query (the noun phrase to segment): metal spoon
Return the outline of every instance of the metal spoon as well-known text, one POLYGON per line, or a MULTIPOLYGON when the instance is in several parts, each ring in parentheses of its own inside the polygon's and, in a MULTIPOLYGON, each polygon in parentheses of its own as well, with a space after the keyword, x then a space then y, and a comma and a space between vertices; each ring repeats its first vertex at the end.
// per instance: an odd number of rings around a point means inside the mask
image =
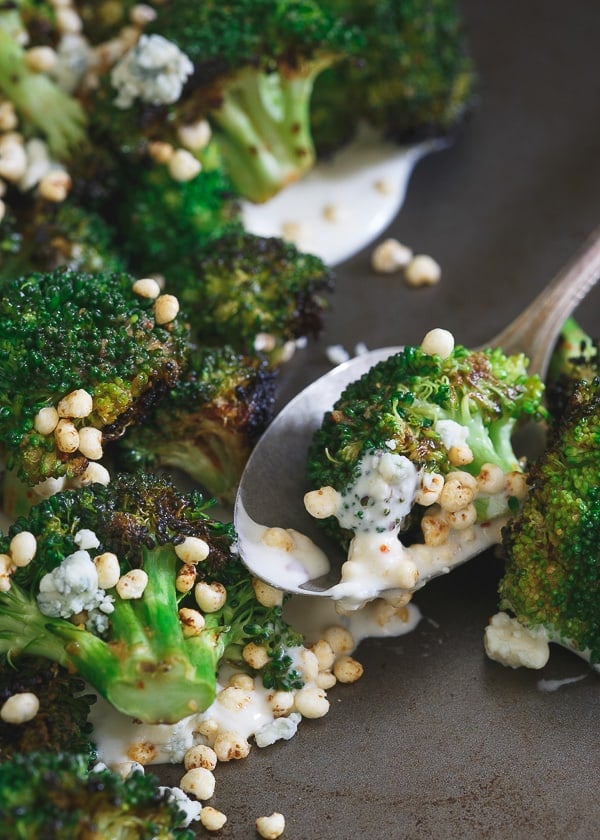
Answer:
MULTIPOLYGON (((399 351, 401 347, 387 347, 362 354, 340 365, 305 388, 283 408, 258 443, 247 464, 239 485, 234 511, 234 522, 238 538, 238 549, 245 564, 256 576, 276 587, 293 593, 338 597, 339 570, 346 558, 340 547, 326 537, 304 507, 306 455, 314 432, 321 424, 324 412, 331 408, 345 387, 381 360, 399 351), (303 560, 314 558, 315 564, 305 563, 306 569, 284 553, 266 549, 263 540, 265 526, 295 530, 316 544, 314 553, 307 544, 303 560)), ((575 257, 508 327, 482 346, 500 347, 508 354, 523 352, 531 359, 530 371, 545 377, 550 356, 563 323, 600 278, 600 231, 596 231, 575 257)), ((472 556, 482 550, 477 546, 472 556)))

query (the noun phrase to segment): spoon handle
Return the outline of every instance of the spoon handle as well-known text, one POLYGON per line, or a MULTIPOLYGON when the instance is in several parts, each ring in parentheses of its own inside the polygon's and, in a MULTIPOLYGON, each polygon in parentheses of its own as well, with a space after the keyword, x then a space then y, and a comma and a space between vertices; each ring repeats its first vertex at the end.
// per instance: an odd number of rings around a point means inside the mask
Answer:
POLYGON ((558 274, 544 290, 534 299, 516 319, 498 334, 486 343, 486 347, 501 347, 506 354, 525 353, 530 360, 529 371, 545 377, 550 357, 563 324, 574 310, 600 278, 600 228, 590 236, 575 256, 558 274))

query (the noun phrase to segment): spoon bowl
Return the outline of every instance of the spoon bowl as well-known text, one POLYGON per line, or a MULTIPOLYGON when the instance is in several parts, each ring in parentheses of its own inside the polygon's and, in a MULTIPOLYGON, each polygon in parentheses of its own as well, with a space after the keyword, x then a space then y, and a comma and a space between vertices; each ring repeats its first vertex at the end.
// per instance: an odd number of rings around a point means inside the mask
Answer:
POLYGON ((321 424, 324 412, 331 409, 346 386, 369 370, 372 366, 399 351, 401 347, 389 347, 366 352, 341 364, 309 385, 288 403, 272 422, 253 450, 241 479, 234 508, 234 519, 240 556, 254 574, 273 586, 297 593, 331 596, 331 590, 339 580, 339 569, 345 558, 341 547, 328 539, 305 509, 302 501, 305 489, 306 456, 313 434, 321 424), (321 569, 330 564, 330 569, 314 577, 303 570, 298 557, 293 562, 294 567, 282 575, 282 564, 273 562, 273 553, 266 553, 260 538, 260 526, 279 527, 283 524, 309 538, 329 559, 328 565, 321 556, 321 569))
MULTIPOLYGON (((275 587, 289 592, 339 598, 343 597, 343 588, 340 584, 340 568, 347 558, 340 546, 327 538, 315 520, 304 508, 303 499, 307 487, 305 478, 307 453, 315 431, 320 427, 325 412, 330 410, 347 385, 364 374, 374 365, 402 349, 398 346, 372 350, 348 360, 312 383, 291 400, 276 417, 259 441, 249 459, 239 484, 234 510, 234 520, 240 557, 253 574, 275 587), (285 529, 291 529, 300 536, 301 550, 293 552, 285 548, 285 529)), ((588 241, 577 255, 508 327, 482 346, 500 347, 508 354, 523 352, 531 359, 530 372, 545 377, 550 356, 563 323, 600 277, 600 230, 588 241)), ((483 547, 474 545, 473 552, 479 554, 483 547)))

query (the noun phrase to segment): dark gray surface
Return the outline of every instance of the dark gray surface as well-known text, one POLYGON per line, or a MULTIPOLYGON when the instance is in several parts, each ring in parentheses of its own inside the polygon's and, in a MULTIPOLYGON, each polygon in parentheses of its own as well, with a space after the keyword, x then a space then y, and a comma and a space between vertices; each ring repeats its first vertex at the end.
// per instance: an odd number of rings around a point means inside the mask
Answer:
MULTIPOLYGON (((277 809, 286 815, 288 840, 495 838, 591 838, 600 836, 599 679, 579 660, 556 647, 544 671, 510 670, 486 660, 482 646, 483 629, 494 609, 498 563, 489 554, 430 584, 417 598, 425 618, 413 634, 396 639, 363 643, 357 651, 366 673, 358 685, 331 690, 332 709, 325 719, 303 723, 298 737, 285 744, 251 752, 247 760, 218 767, 215 804, 230 818, 220 837, 255 838, 254 817, 277 809), (538 680, 584 677, 551 693, 540 691, 538 680)), ((371 347, 418 341, 430 327, 445 326, 464 344, 477 344, 499 331, 546 283, 600 222, 600 4, 593 0, 464 1, 463 6, 481 79, 480 104, 456 145, 419 163, 409 189, 406 204, 389 231, 417 250, 432 254, 443 265, 443 281, 433 289, 410 290, 396 277, 375 276, 369 268, 370 247, 338 269, 338 286, 326 336, 296 358, 286 372, 283 394, 287 397, 330 367, 323 357, 326 344, 365 341, 371 347)), ((600 333, 598 287, 577 314, 586 328, 600 333)), ((182 772, 170 768, 163 775, 173 784, 182 772)))

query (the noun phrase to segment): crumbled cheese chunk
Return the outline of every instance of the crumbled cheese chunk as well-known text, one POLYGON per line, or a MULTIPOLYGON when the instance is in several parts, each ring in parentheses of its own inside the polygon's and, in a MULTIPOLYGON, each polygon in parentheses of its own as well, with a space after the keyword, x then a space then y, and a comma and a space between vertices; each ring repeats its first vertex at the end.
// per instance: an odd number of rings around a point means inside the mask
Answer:
POLYGON ((534 669, 539 669, 545 666, 549 657, 548 635, 544 628, 538 628, 534 630, 527 628, 506 613, 500 612, 492 617, 485 631, 484 642, 486 653, 492 659, 506 666, 514 668, 523 666, 534 669))
POLYGON ((66 618, 87 610, 98 609, 107 614, 114 610, 113 598, 107 595, 98 585, 98 572, 87 550, 78 550, 64 559, 58 567, 41 577, 37 599, 40 610, 46 616, 66 618))
POLYGON ((172 104, 180 98, 184 83, 193 71, 193 65, 189 58, 172 42, 160 35, 141 35, 138 42, 114 67, 111 74, 111 83, 118 93, 114 104, 121 109, 129 108, 137 98, 147 103, 155 105, 172 104))
POLYGON ((296 734, 298 726, 301 720, 301 716, 298 712, 293 712, 285 717, 279 717, 261 727, 255 734, 255 742, 259 748, 263 748, 271 745, 280 740, 289 740, 296 734))

